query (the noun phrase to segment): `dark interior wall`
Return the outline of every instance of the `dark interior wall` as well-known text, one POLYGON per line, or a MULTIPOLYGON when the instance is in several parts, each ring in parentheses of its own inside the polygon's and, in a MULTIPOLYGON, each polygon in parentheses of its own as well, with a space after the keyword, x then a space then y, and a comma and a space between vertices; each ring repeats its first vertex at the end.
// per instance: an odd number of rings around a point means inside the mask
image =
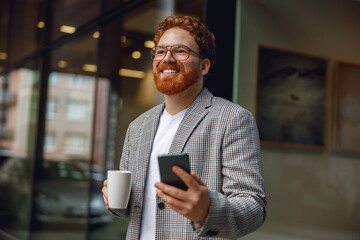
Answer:
POLYGON ((225 98, 231 101, 232 99, 233 77, 233 72, 234 68, 233 64, 234 56, 235 21, 236 2, 235 0, 209 0, 205 2, 205 10, 204 21, 209 29, 214 35, 216 39, 216 59, 213 68, 210 73, 209 77, 205 81, 205 85, 214 95, 225 98))

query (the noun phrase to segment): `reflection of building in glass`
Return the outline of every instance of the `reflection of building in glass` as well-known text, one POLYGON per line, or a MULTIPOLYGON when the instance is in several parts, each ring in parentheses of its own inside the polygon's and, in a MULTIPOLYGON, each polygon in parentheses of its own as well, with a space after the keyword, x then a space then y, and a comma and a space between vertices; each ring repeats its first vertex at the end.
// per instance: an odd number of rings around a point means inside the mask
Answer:
MULTIPOLYGON (((96 123, 96 131, 93 132, 94 105, 95 91, 95 78, 83 75, 52 72, 49 77, 49 88, 46 109, 46 131, 44 139, 44 152, 46 158, 57 159, 66 159, 73 158, 90 159, 92 140, 94 133, 95 141, 93 149, 95 155, 104 155, 105 147, 106 116, 108 101, 108 95, 109 85, 107 79, 100 79, 97 88, 97 104, 98 108, 96 118, 100 122, 96 123)), ((11 72, 9 78, 12 81, 7 81, 4 76, 1 77, 0 82, 1 89, 0 94, 0 131, 1 137, 0 148, 10 150, 17 153, 17 155, 25 157, 28 153, 29 138, 30 128, 36 126, 30 124, 32 116, 35 117, 37 113, 36 109, 37 103, 33 100, 34 94, 34 89, 37 73, 32 70, 26 69, 20 69, 11 72)), ((99 163, 103 163, 103 158, 97 159, 99 163)))
POLYGON ((33 115, 36 114, 36 108, 32 108, 33 86, 36 80, 37 72, 29 69, 19 69, 11 72, 10 77, 11 81, 6 81, 4 76, 2 79, 1 86, 1 101, 0 99, 1 107, 1 137, 0 148, 14 151, 20 156, 27 156, 29 131, 30 131, 29 124, 33 115))
MULTIPOLYGON (((82 75, 59 73, 50 73, 49 80, 49 85, 48 98, 46 112, 46 132, 44 142, 44 147, 45 157, 58 159, 77 158, 90 158, 93 121, 95 82, 95 78, 82 75)), ((28 142, 30 128, 35 126, 28 125, 32 115, 36 115, 36 102, 32 103, 33 88, 36 76, 34 71, 26 69, 14 70, 10 75, 10 79, 9 84, 2 76, 1 81, 0 101, 1 111, 0 119, 1 137, 0 148, 10 150, 15 152, 21 156, 27 156, 28 142)), ((98 97, 99 115, 104 116, 107 109, 108 84, 100 83, 98 89, 98 97)), ((98 139, 105 136, 105 123, 97 127, 97 135, 98 143, 105 142, 98 139)), ((95 146, 96 150, 104 149, 104 144, 99 146, 95 146)))
POLYGON ((55 159, 82 158, 87 159, 90 157, 93 121, 95 78, 83 75, 52 72, 49 77, 49 82, 47 106, 47 111, 46 130, 44 142, 44 147, 45 157, 55 159))

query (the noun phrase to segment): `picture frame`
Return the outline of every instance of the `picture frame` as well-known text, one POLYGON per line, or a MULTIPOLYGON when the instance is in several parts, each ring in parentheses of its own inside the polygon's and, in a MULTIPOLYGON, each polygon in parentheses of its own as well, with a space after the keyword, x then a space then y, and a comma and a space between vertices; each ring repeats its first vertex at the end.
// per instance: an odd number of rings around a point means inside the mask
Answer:
POLYGON ((338 61, 335 63, 334 104, 333 133, 332 144, 333 148, 336 152, 351 153, 355 153, 360 154, 360 64, 351 63, 343 61, 338 61))
POLYGON ((327 145, 328 108, 330 87, 329 80, 329 60, 324 58, 302 53, 260 45, 259 44, 258 49, 256 92, 256 109, 255 113, 262 145, 312 149, 324 149, 327 145))

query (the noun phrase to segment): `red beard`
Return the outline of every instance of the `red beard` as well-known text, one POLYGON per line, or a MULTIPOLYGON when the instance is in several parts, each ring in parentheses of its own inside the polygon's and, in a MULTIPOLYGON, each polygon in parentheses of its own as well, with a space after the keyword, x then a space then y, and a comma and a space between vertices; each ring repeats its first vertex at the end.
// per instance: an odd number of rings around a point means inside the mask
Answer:
POLYGON ((179 68, 180 68, 180 72, 181 74, 176 78, 166 76, 161 77, 160 74, 161 67, 159 65, 156 70, 153 71, 154 78, 157 89, 162 93, 166 95, 174 95, 176 94, 184 91, 194 84, 199 78, 200 74, 201 73, 194 70, 189 72, 184 72, 184 68, 181 66, 175 66, 179 68))

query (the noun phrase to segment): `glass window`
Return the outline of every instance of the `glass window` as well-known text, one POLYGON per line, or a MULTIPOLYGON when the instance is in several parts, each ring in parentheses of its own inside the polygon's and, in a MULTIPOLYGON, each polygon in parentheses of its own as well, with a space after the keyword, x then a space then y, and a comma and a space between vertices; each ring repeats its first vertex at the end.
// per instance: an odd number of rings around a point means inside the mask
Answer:
POLYGON ((37 70, 28 66, 37 64, 32 62, 27 65, 12 71, 7 75, 0 76, 0 87, 3 100, 0 105, 0 192, 5 194, 0 194, 0 229, 16 239, 24 240, 29 238, 30 209, 32 185, 31 175, 33 164, 32 154, 36 136, 33 131, 35 124, 34 120, 37 116, 38 94, 37 90, 39 81, 37 70))
POLYGON ((78 86, 79 87, 89 85, 91 85, 92 81, 92 77, 87 76, 78 74, 76 75, 72 75, 67 78, 67 82, 70 86, 74 87, 78 86))
POLYGON ((51 39, 54 40, 62 36, 72 34, 76 32, 78 28, 98 16, 100 12, 100 3, 103 1, 95 0, 87 0, 67 1, 58 0, 54 1, 51 1, 51 13, 52 21, 51 30, 51 39))
MULTIPOLYGON (((92 148, 94 131, 93 126, 93 119, 95 107, 94 100, 96 96, 96 80, 95 76, 96 70, 97 38, 92 37, 95 30, 84 34, 69 42, 56 48, 50 53, 51 63, 48 79, 47 106, 47 112, 51 117, 46 118, 45 127, 44 149, 41 173, 41 178, 36 187, 39 193, 34 200, 36 206, 35 215, 39 230, 32 233, 32 239, 44 239, 67 238, 69 234, 77 239, 85 239, 88 220, 89 191, 90 163, 92 152, 96 147, 92 148), (51 223, 56 223, 57 228, 51 228, 51 223), (69 224, 76 227, 69 231, 69 224)), ((99 223, 108 222, 111 216, 109 216, 104 203, 98 202, 94 219, 99 223)), ((58 1, 53 4, 76 4, 71 2, 58 1)), ((102 193, 99 191, 94 194, 97 200, 102 197, 102 193)), ((58 17, 62 14, 60 10, 54 17, 58 17)), ((61 17, 72 19, 67 14, 61 17)), ((102 96, 106 99, 106 91, 102 96)), ((86 19, 77 18, 84 22, 86 19)), ((94 16, 86 16, 90 18, 94 16)))
POLYGON ((53 152, 55 150, 56 146, 56 138, 55 133, 47 132, 45 136, 44 151, 49 152, 53 152))
POLYGON ((66 118, 69 120, 76 120, 83 121, 87 119, 87 112, 88 104, 89 103, 80 101, 72 100, 68 100, 66 106, 66 118))
MULTIPOLYGON (((15 63, 15 62, 37 50, 40 46, 41 41, 44 28, 39 25, 39 21, 40 22, 44 20, 44 9, 45 0, 12 0, 11 3, 11 7, 9 12, 11 15, 11 19, 9 27, 12 30, 7 32, 11 35, 4 34, 5 28, 1 35, 9 36, 8 40, 7 47, 9 51, 7 54, 8 59, 10 63, 15 63)), ((4 1, 1 1, 2 4, 4 1)))
MULTIPOLYGON (((7 135, 8 137, 8 129, 7 122, 6 120, 1 120, 0 125, 0 137, 4 137, 4 139, 7 135)), ((5 111, 7 110, 2 110, 5 111)), ((4 119, 4 115, 3 118, 4 119)))
POLYGON ((0 73, 3 69, 3 65, 7 62, 9 57, 8 48, 8 34, 4 34, 8 32, 10 20, 10 0, 2 0, 0 4, 1 5, 0 10, 0 17, 1 15, 0 22, 0 27, 2 34, 0 34, 0 73))
POLYGON ((55 99, 50 99, 47 101, 46 116, 49 118, 55 118, 57 113, 57 100, 55 99))
POLYGON ((1 90, 0 93, 0 103, 4 103, 4 104, 8 103, 10 99, 10 95, 9 92, 4 89, 5 90, 1 90))
POLYGON ((55 85, 59 83, 59 73, 55 72, 51 72, 49 76, 49 84, 51 85, 55 85))
POLYGON ((66 134, 64 140, 63 148, 64 152, 68 153, 83 154, 86 152, 86 136, 79 134, 72 133, 70 134, 66 134))

